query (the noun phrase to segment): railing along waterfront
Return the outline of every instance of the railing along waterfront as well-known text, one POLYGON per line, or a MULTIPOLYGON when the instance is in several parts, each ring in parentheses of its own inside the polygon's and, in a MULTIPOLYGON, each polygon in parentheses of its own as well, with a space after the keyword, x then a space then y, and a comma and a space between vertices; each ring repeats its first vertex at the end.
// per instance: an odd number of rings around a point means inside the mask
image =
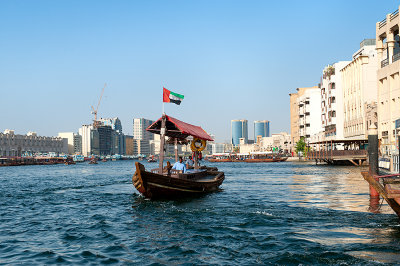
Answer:
POLYGON ((399 9, 398 9, 392 13, 390 17, 390 21, 391 21, 398 16, 399 12, 399 9))
POLYGON ((386 24, 386 18, 380 22, 379 25, 379 29, 385 26, 386 24))
POLYGON ((400 172, 400 155, 394 155, 392 156, 393 160, 393 172, 398 173, 400 172))
POLYGON ((393 63, 394 62, 400 59, 400 52, 399 52, 395 54, 394 54, 392 58, 393 63))
POLYGON ((335 158, 339 159, 340 157, 344 158, 353 157, 362 157, 367 156, 368 152, 367 150, 330 150, 322 149, 324 150, 316 151, 312 151, 307 153, 307 157, 310 159, 330 159, 335 158))
POLYGON ((387 58, 381 61, 381 68, 382 68, 388 65, 389 63, 389 59, 387 58))

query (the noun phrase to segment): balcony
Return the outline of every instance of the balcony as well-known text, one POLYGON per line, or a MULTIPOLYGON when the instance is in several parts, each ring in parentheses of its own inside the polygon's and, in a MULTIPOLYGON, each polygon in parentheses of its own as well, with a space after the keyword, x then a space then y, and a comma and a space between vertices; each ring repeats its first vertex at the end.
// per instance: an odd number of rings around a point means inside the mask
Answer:
POLYGON ((389 59, 387 58, 381 61, 381 68, 383 68, 389 64, 389 59))
POLYGON ((400 59, 400 52, 397 53, 392 56, 392 62, 394 62, 400 59))

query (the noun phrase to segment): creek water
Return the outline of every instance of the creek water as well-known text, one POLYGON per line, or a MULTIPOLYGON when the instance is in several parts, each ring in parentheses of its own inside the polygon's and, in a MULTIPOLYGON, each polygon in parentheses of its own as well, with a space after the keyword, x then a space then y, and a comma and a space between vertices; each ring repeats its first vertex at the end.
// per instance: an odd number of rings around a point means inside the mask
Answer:
MULTIPOLYGON (((209 163, 225 172, 226 178, 219 192, 197 198, 153 201, 145 199, 132 186, 131 179, 134 169, 134 161, 118 161, 114 162, 101 162, 97 165, 90 164, 7 167, 0 168, 0 264, 138 264, 142 265, 201 264, 231 265, 276 264, 280 265, 313 264, 396 264, 400 262, 400 224, 398 218, 386 203, 381 201, 370 204, 367 182, 363 180, 358 167, 335 167, 292 162, 274 163, 209 163)), ((145 163, 146 168, 157 168, 157 163, 145 163)))

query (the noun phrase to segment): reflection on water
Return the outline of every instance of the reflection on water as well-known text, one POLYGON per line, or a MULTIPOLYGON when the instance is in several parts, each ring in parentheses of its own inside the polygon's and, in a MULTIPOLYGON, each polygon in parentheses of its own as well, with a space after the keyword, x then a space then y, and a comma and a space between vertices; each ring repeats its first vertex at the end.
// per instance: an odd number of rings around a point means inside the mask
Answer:
MULTIPOLYGON (((299 163, 259 163, 255 164, 237 163, 212 164, 225 172, 226 178, 220 192, 192 199, 151 201, 140 196, 131 183, 133 161, 116 161, 96 165, 80 164, 74 165, 36 166, 0 168, 0 264, 119 264, 196 264, 238 265, 269 264, 287 265, 306 264, 357 264, 398 263, 400 251, 400 225, 397 217, 386 203, 370 202, 367 183, 362 177, 358 167, 336 167, 299 163)), ((154 168, 154 164, 143 162, 147 168, 154 168)))
POLYGON ((360 173, 364 168, 349 166, 333 166, 323 165, 315 166, 310 164, 308 168, 301 164, 301 168, 294 168, 293 182, 289 188, 294 192, 291 201, 303 206, 311 205, 315 207, 320 207, 341 210, 365 212, 386 213, 394 213, 386 203, 381 205, 382 201, 377 201, 373 199, 369 202, 369 197, 365 197, 369 194, 369 185, 363 178, 360 173))

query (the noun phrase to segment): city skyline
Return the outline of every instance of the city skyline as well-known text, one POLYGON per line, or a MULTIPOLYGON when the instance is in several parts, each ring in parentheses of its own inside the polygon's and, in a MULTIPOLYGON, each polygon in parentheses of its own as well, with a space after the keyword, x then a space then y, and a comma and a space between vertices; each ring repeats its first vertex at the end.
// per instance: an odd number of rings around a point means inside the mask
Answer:
MULTIPOLYGON (((309 87, 318 84, 324 66, 342 60, 349 60, 361 41, 375 36, 375 23, 382 19, 382 14, 388 14, 398 7, 398 1, 386 1, 382 3, 359 1, 337 1, 333 4, 314 1, 303 3, 289 1, 287 5, 257 1, 251 3, 222 1, 216 2, 191 2, 171 1, 137 2, 121 1, 111 4, 106 2, 50 1, 38 1, 21 4, 10 2, 1 2, 0 15, 1 29, 0 57, 3 64, 0 65, 1 91, 0 103, 4 111, 0 113, 2 129, 13 129, 20 135, 32 130, 43 136, 56 136, 58 132, 76 131, 81 126, 92 122, 91 105, 96 106, 103 84, 107 82, 98 117, 119 117, 127 134, 131 135, 132 117, 144 117, 154 121, 161 116, 162 104, 162 87, 184 94, 185 98, 180 106, 165 105, 166 113, 177 118, 202 127, 215 135, 217 142, 230 142, 230 121, 242 116, 249 121, 268 119, 271 123, 271 133, 289 131, 289 107, 286 96, 300 86, 309 87)), ((254 135, 250 126, 249 136, 254 135)))

